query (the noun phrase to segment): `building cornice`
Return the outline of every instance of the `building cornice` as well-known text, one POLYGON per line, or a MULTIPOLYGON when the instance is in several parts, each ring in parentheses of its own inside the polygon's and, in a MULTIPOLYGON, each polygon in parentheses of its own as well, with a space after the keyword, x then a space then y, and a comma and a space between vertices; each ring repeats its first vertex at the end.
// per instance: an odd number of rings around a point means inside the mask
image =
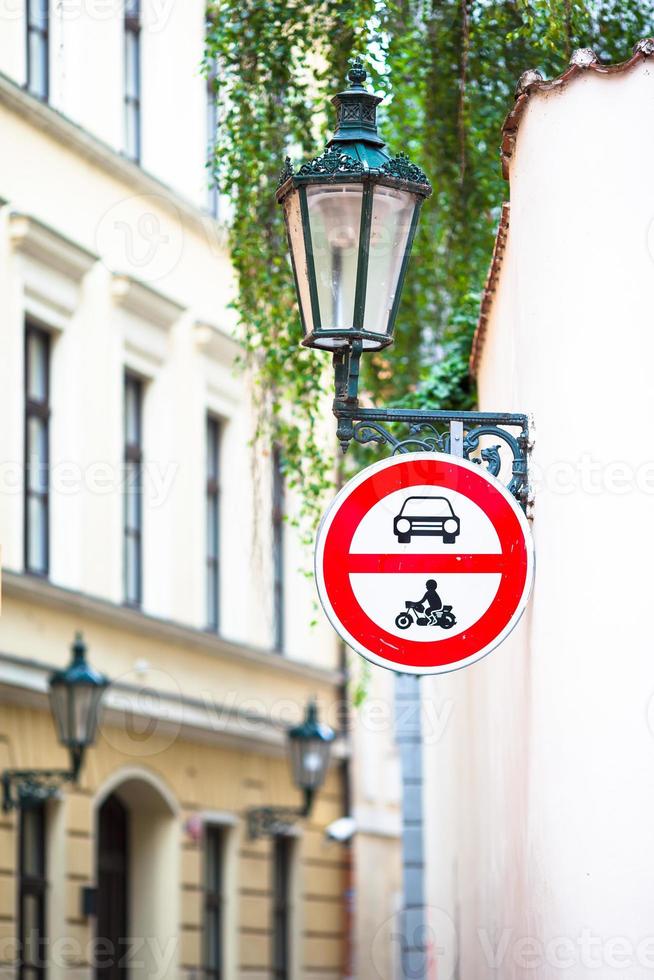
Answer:
POLYGON ((241 347, 236 339, 216 324, 203 320, 196 320, 194 324, 194 335, 196 343, 199 349, 213 359, 231 368, 233 367, 241 351, 241 347))
POLYGON ((111 291, 114 301, 125 309, 159 327, 166 329, 172 326, 185 310, 183 305, 152 287, 126 274, 118 273, 112 275, 111 291))
POLYGON ((37 577, 3 569, 3 592, 5 597, 33 602, 41 606, 85 617, 131 633, 197 650, 214 657, 234 662, 246 662, 263 667, 272 673, 276 672, 327 685, 341 685, 345 679, 340 671, 319 667, 263 649, 229 640, 199 629, 161 618, 102 599, 58 586, 37 577))
MULTIPOLYGON (((125 727, 127 721, 132 726, 134 718, 146 718, 156 723, 156 735, 165 739, 183 737, 189 740, 257 750, 264 754, 283 756, 287 750, 286 740, 287 726, 273 717, 229 705, 222 705, 181 694, 172 695, 157 689, 155 697, 143 697, 149 689, 146 681, 142 686, 122 681, 112 681, 104 697, 102 730, 125 727)), ((0 682, 0 701, 38 710, 48 710, 48 679, 56 665, 0 652, 2 675, 0 682)), ((341 735, 335 745, 334 761, 341 760, 349 755, 349 742, 341 735)), ((111 737, 107 730, 105 737, 111 737)))
POLYGON ((111 177, 119 180, 140 193, 159 195, 177 209, 185 220, 199 232, 210 235, 212 242, 224 241, 222 226, 206 211, 197 206, 171 187, 136 164, 54 108, 31 95, 5 74, 0 72, 0 104, 26 120, 61 144, 101 169, 111 177))
POLYGON ((9 217, 9 237, 15 248, 61 273, 76 282, 80 281, 98 260, 98 256, 31 216, 13 210, 9 217))

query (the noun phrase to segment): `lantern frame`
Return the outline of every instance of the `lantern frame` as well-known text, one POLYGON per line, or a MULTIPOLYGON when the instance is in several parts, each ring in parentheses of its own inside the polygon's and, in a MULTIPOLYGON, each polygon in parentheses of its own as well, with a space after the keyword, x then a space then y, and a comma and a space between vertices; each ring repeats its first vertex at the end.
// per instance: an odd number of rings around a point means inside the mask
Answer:
POLYGON ((391 158, 377 129, 376 110, 382 99, 364 88, 367 73, 357 58, 348 74, 351 86, 331 99, 338 113, 337 129, 321 155, 295 169, 287 156, 276 193, 277 202, 283 206, 287 235, 303 333, 302 345, 337 353, 360 343, 362 350, 381 350, 391 344, 407 268, 423 202, 433 191, 424 172, 403 153, 391 158), (338 189, 361 185, 362 195, 358 236, 355 286, 351 304, 352 322, 339 327, 324 323, 325 315, 319 295, 317 265, 307 192, 312 188, 338 189), (395 272, 396 280, 385 285, 391 305, 386 308, 381 331, 366 329, 365 323, 372 283, 369 279, 373 214, 377 188, 387 188, 406 196, 407 205, 413 195, 413 208, 404 239, 404 249, 395 272), (298 249, 297 230, 291 226, 299 211, 303 247, 298 249), (292 206, 295 218, 290 216, 292 206))
POLYGON ((309 812, 313 795, 323 785, 329 765, 331 744, 336 736, 331 728, 319 722, 316 702, 312 699, 308 704, 304 721, 288 731, 289 753, 293 780, 297 788, 305 794, 305 810, 309 812), (312 778, 307 778, 307 774, 313 772, 307 764, 307 757, 313 753, 319 754, 319 766, 314 769, 312 778))
POLYGON ((95 742, 99 721, 101 699, 109 683, 108 679, 89 665, 86 659, 87 648, 81 633, 77 632, 71 650, 73 659, 65 669, 54 671, 49 678, 50 705, 60 744, 68 748, 74 757, 83 754, 86 748, 95 742), (89 701, 85 715, 83 728, 80 728, 80 717, 77 699, 83 692, 89 701), (63 700, 59 698, 60 693, 64 696, 63 700))
POLYGON ((3 811, 35 805, 58 795, 62 785, 67 782, 77 782, 82 767, 85 750, 96 740, 102 698, 109 683, 108 679, 90 666, 86 660, 86 647, 81 633, 77 632, 71 648, 73 658, 66 668, 54 671, 49 678, 50 707, 59 742, 69 750, 71 762, 69 769, 7 769, 2 773, 3 811), (80 715, 75 698, 84 688, 89 701, 83 733, 75 732, 75 726, 79 725, 80 715), (65 709, 66 718, 61 713, 61 709, 65 709))

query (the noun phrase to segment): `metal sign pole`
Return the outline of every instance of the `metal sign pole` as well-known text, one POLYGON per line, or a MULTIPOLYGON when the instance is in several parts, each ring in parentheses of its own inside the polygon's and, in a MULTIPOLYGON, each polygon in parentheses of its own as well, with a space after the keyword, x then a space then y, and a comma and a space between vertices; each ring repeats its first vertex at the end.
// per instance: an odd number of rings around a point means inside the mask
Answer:
POLYGON ((402 980, 426 980, 428 950, 424 882, 424 834, 422 740, 420 688, 420 675, 397 673, 395 689, 396 719, 396 739, 399 747, 402 781, 403 908, 400 935, 402 980))
MULTIPOLYGON (((399 747, 402 777, 403 869, 403 919, 401 933, 401 954, 402 976, 405 980, 427 980, 429 952, 429 928, 426 918, 425 885, 423 770, 420 676, 411 674, 397 674, 395 691, 396 709, 396 738, 399 747)), ((462 421, 454 420, 450 422, 450 454, 463 458, 464 429, 462 421)))

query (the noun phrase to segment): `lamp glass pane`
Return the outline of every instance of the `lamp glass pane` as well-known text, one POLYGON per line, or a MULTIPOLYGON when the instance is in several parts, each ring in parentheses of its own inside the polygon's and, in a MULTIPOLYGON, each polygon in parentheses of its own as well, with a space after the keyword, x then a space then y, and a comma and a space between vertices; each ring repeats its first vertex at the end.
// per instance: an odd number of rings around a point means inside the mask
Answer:
POLYGON ((104 692, 104 688, 89 684, 52 684, 50 690, 50 703, 59 742, 69 747, 77 747, 91 745, 95 740, 98 724, 100 703, 104 692))
POLYGON ((50 687, 49 695, 51 711, 55 725, 58 741, 62 744, 67 744, 68 726, 67 722, 68 718, 68 691, 66 686, 62 684, 55 684, 50 687))
POLYGON ((84 685, 80 685, 72 689, 73 700, 73 718, 74 722, 73 733, 76 744, 87 745, 94 737, 95 733, 93 724, 94 706, 94 688, 84 685))
MULTIPOLYGON (((331 186, 307 186, 307 198, 322 329, 336 329, 349 330, 353 329, 354 306, 359 250, 360 227, 363 198, 363 184, 338 184, 331 186)), ((344 342, 337 338, 330 341, 325 337, 321 343, 335 347, 342 346, 344 342)))
POLYGON ((294 782, 299 789, 318 789, 324 781, 327 769, 331 747, 329 742, 325 742, 320 739, 296 739, 291 741, 291 763, 294 782))
POLYGON ((307 333, 313 329, 313 320, 310 297, 307 263, 307 256, 302 224, 299 193, 297 189, 287 195, 283 203, 284 214, 294 265, 297 291, 307 333))
POLYGON ((382 334, 387 332, 389 319, 394 302, 415 208, 418 204, 417 194, 377 184, 374 190, 369 253, 368 280, 364 320, 364 330, 382 334))

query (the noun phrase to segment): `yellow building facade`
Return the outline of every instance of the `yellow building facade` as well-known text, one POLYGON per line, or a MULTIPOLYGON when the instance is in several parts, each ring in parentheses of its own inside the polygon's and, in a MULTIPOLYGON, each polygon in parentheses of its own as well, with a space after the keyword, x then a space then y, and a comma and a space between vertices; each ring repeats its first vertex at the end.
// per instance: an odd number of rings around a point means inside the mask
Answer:
POLYGON ((340 730, 343 675, 341 652, 327 624, 316 627, 313 586, 304 573, 310 560, 283 517, 294 510, 272 447, 250 447, 254 426, 246 376, 235 370, 232 274, 218 202, 208 190, 205 164, 211 101, 199 67, 203 49, 203 5, 173 5, 160 25, 145 3, 138 33, 122 12, 99 25, 86 9, 65 18, 53 10, 47 31, 23 9, 7 22, 0 36, 0 133, 7 152, 0 176, 0 523, 4 595, 0 620, 0 770, 67 768, 69 755, 58 743, 47 699, 48 675, 68 663, 74 634, 83 632, 90 664, 110 678, 97 743, 87 751, 78 785, 66 783, 43 804, 0 814, 0 975, 4 977, 93 978, 340 978, 349 974, 349 846, 326 839, 328 826, 349 811, 344 774, 349 749, 342 731, 335 742, 330 769, 309 816, 257 840, 248 834, 248 813, 253 807, 302 805, 287 760, 287 729, 301 720, 309 699, 316 698, 321 720, 340 730), (139 45, 140 69, 129 77, 130 51, 139 45), (157 85, 171 71, 175 80, 164 100, 157 85))
MULTIPOLYGON (((97 968, 123 961, 131 977, 205 977, 207 929, 213 920, 208 910, 211 838, 217 838, 220 866, 219 921, 223 977, 270 977, 280 950, 279 923, 284 923, 288 977, 345 976, 348 921, 344 896, 349 880, 347 847, 325 839, 325 827, 344 814, 342 775, 338 763, 332 767, 309 819, 298 823, 287 837, 249 838, 247 811, 263 805, 298 807, 301 799, 292 784, 285 752, 284 722, 311 693, 327 715, 334 702, 334 677, 314 668, 281 664, 271 670, 264 654, 235 649, 189 631, 184 644, 184 628, 139 621, 141 615, 70 595, 50 584, 25 582, 21 576, 6 573, 2 625, 3 647, 17 652, 2 656, 2 704, 0 708, 0 747, 3 768, 67 768, 67 752, 57 744, 44 690, 50 667, 68 661, 67 640, 81 624, 89 644, 90 662, 128 668, 105 696, 106 705, 96 745, 88 751, 80 784, 63 790, 44 805, 43 847, 46 890, 36 963, 45 963, 49 978, 109 976, 97 968), (107 936, 99 917, 104 864, 122 856, 102 838, 103 813, 115 803, 124 809, 125 936, 107 936), (241 706, 217 702, 223 686, 214 679, 232 675, 234 689, 247 693, 241 706), (180 676, 174 664, 182 664, 188 679, 183 693, 155 685, 160 675, 180 676), (116 652, 122 650, 158 667, 135 674, 116 652)), ((3 971, 12 977, 22 961, 21 943, 30 943, 21 866, 21 812, 13 809, 0 823, 0 887, 3 971)))
POLYGON ((90 665, 110 679, 96 743, 87 751, 78 784, 65 781, 43 807, 0 812, 0 978, 90 980, 181 978, 185 980, 392 980, 399 975, 399 919, 402 887, 400 766, 394 731, 394 676, 373 667, 362 707, 347 708, 346 669, 354 664, 317 608, 310 553, 298 541, 292 519, 298 510, 275 446, 251 443, 256 426, 248 374, 238 370, 233 273, 226 244, 230 205, 208 186, 207 149, 218 121, 215 90, 203 77, 204 3, 48 4, 13 4, 0 29, 0 421, 0 544, 2 555, 2 611, 0 617, 0 775, 9 770, 65 769, 71 760, 58 741, 47 695, 50 672, 68 665, 74 635, 82 632, 90 665), (337 733, 327 774, 310 814, 256 840, 248 831, 251 808, 302 806, 289 766, 287 736, 315 697, 322 721, 337 733))

